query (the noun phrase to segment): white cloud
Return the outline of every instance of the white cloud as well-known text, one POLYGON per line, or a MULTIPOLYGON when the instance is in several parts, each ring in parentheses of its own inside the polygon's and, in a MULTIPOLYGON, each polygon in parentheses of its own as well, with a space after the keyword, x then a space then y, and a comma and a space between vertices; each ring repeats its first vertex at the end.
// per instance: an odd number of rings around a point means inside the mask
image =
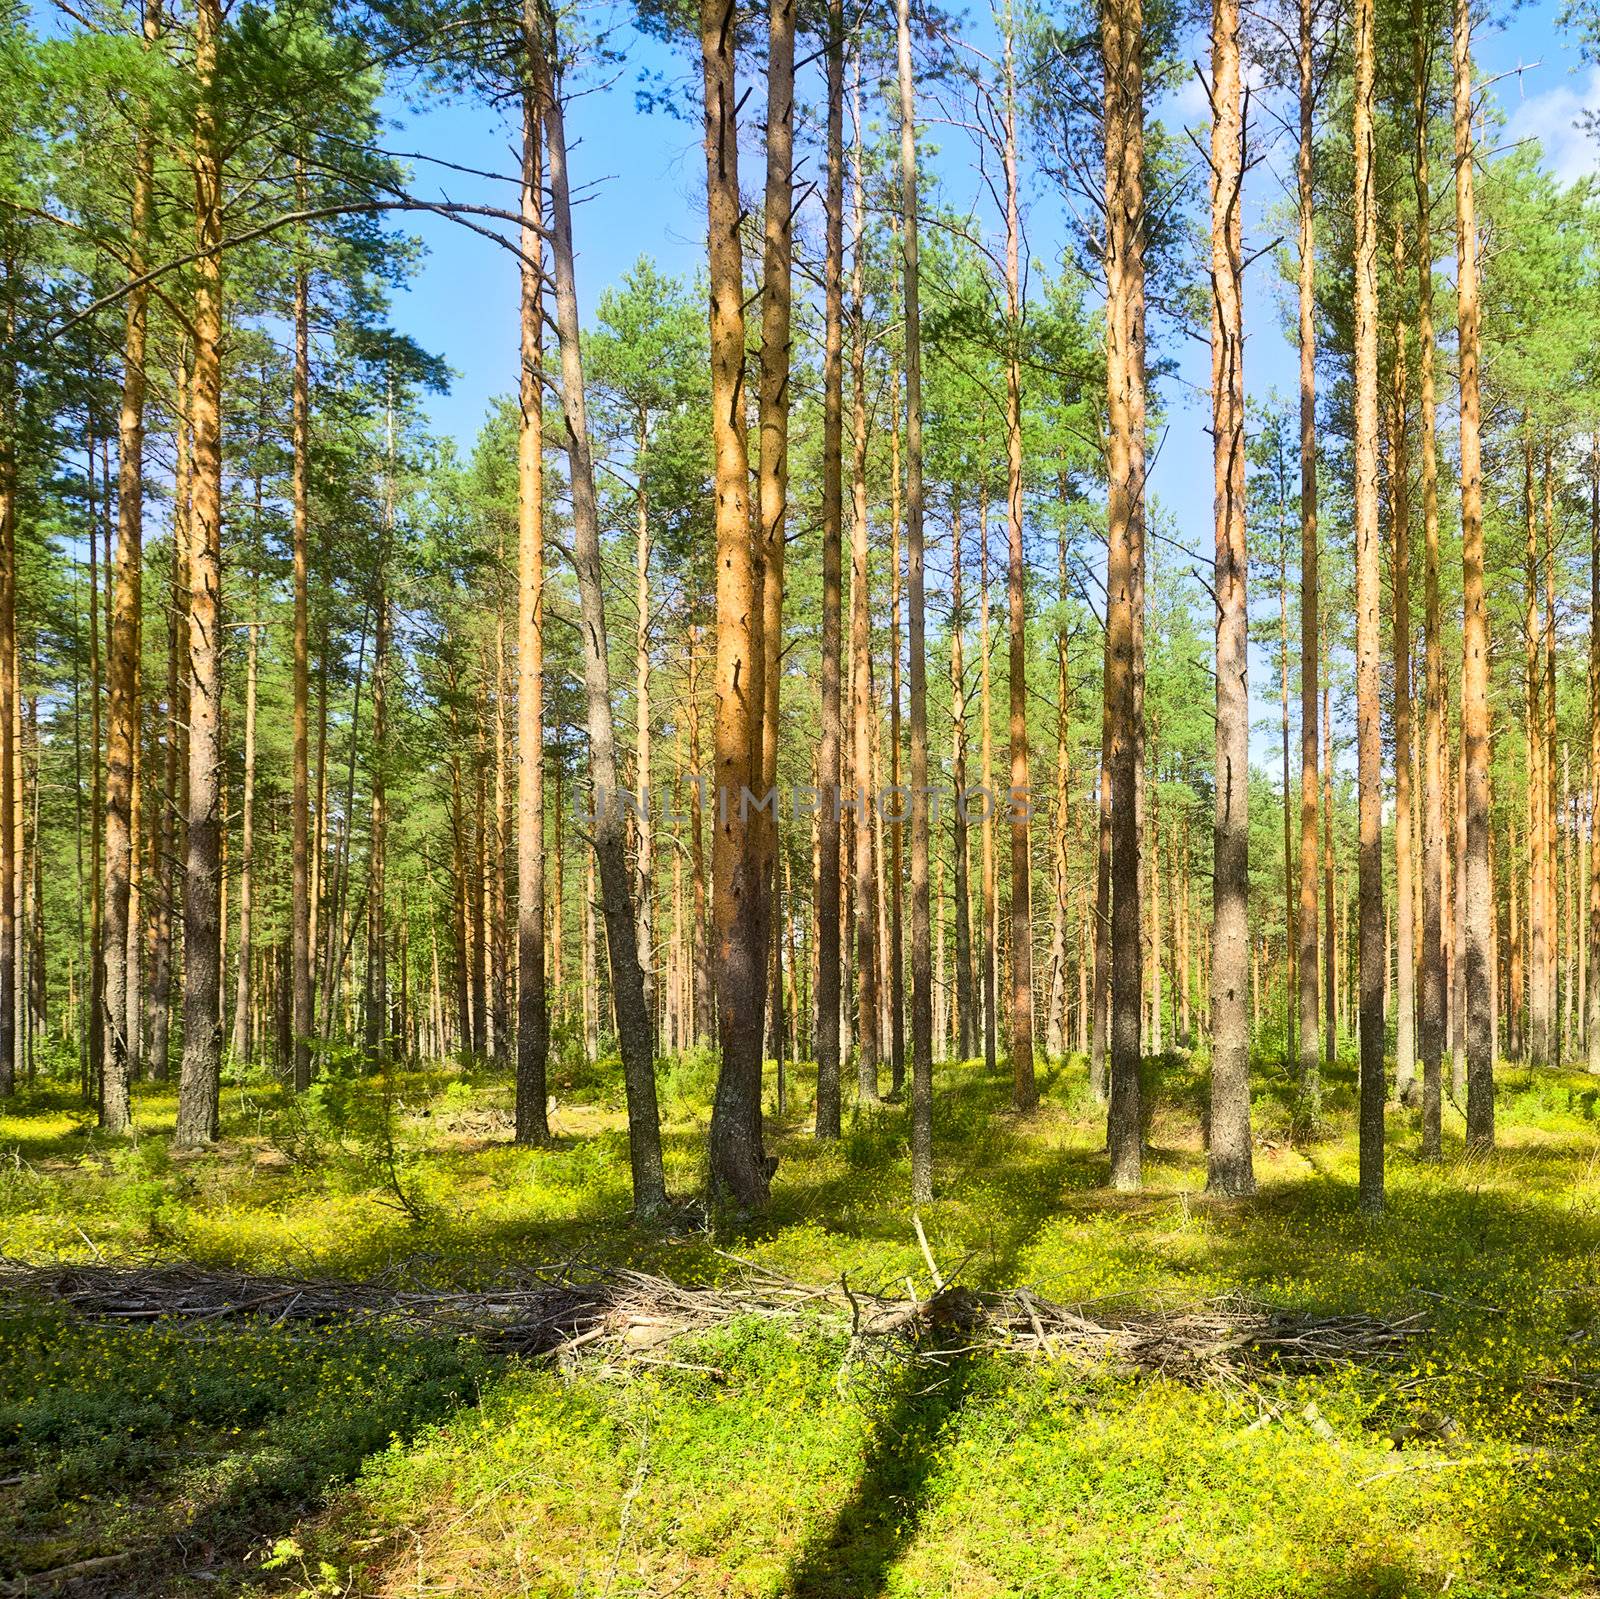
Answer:
POLYGON ((1600 140, 1578 123, 1583 112, 1600 110, 1600 66, 1594 66, 1582 78, 1567 78, 1541 93, 1525 98, 1511 110, 1507 128, 1507 141, 1537 138, 1544 153, 1544 165, 1562 184, 1568 184, 1585 175, 1600 172, 1600 140))

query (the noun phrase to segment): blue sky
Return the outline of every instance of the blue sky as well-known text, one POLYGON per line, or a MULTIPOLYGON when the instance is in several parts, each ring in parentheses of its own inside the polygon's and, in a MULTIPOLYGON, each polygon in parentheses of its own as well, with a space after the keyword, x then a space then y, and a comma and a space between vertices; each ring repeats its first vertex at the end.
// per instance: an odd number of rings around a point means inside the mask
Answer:
MULTIPOLYGON (((695 105, 680 119, 635 108, 635 84, 640 72, 656 73, 692 92, 697 58, 622 34, 627 60, 576 98, 568 112, 574 185, 587 186, 575 216, 579 287, 585 311, 644 252, 670 273, 691 276, 704 257, 703 163, 695 105)), ((513 387, 517 345, 515 258, 441 218, 406 219, 429 253, 393 309, 400 327, 445 356, 458 374, 450 393, 430 401, 432 425, 466 444, 474 437, 491 398, 513 387)), ((1480 30, 1475 49, 1483 75, 1528 69, 1498 82, 1493 90, 1507 116, 1509 137, 1539 136, 1551 167, 1566 179, 1596 168, 1597 146, 1572 125, 1583 106, 1600 106, 1600 69, 1583 66, 1555 25, 1556 6, 1544 0, 1520 8, 1506 28, 1480 30)), ((1177 380, 1165 389, 1172 424, 1153 473, 1153 490, 1183 527, 1184 542, 1203 548, 1209 543, 1210 445, 1204 430, 1209 357, 1203 345, 1188 340, 1177 380)), ((511 132, 500 113, 477 103, 460 101, 401 116, 391 144, 463 165, 510 174, 517 171, 511 132)), ((1295 391, 1295 351, 1282 330, 1282 287, 1269 258, 1252 266, 1247 281, 1247 383, 1253 399, 1295 391)), ((1281 179, 1292 173, 1292 152, 1282 148, 1250 173, 1247 251, 1269 241, 1264 212, 1282 199, 1281 179)), ((1069 220, 1057 200, 1031 183, 1027 239, 1033 259, 1052 270, 1069 220)), ((419 193, 506 203, 510 189, 415 162, 414 185, 419 193)), ((1205 109, 1201 87, 1192 82, 1162 111, 1201 127, 1205 109)), ((940 129, 952 198, 965 193, 955 135, 940 129)), ((759 117, 761 86, 755 82, 743 116, 748 136, 759 117)), ((754 150, 746 152, 746 186, 759 179, 754 150)), ((1269 117, 1256 118, 1260 139, 1273 133, 1269 117)), ((1196 38, 1187 54, 1200 57, 1205 41, 1196 38)))

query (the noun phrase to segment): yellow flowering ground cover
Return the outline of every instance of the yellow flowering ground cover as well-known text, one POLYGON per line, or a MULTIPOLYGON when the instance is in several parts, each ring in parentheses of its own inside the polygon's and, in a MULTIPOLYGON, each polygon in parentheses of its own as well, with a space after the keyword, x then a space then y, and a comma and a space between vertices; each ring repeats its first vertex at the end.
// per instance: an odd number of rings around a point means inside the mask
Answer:
MULTIPOLYGON (((740 1322, 675 1346, 679 1366, 616 1372, 494 1359, 468 1344, 359 1327, 92 1326, 41 1306, 8 1305, 0 1334, 0 1578, 63 1569, 83 1594, 692 1595, 1214 1596, 1595 1595, 1600 1548, 1600 1082, 1581 1074, 1501 1072, 1499 1151, 1467 1160, 1450 1110, 1446 1161, 1421 1164, 1412 1113, 1390 1110, 1389 1208, 1379 1221, 1357 1214, 1350 1071, 1333 1075, 1322 1136, 1301 1150, 1290 1145, 1282 1080, 1263 1062, 1256 1091, 1258 1198, 1225 1204, 1205 1199, 1198 1069, 1174 1056, 1149 1067, 1158 1095, 1143 1195, 1106 1192, 1101 1128, 1078 1061, 1045 1072, 1040 1113, 1018 1121, 978 1062, 940 1068, 936 1203, 922 1215, 936 1257, 977 1286, 1028 1284, 1050 1299, 1173 1306, 1235 1292, 1296 1310, 1426 1315, 1427 1333, 1400 1363, 1208 1388, 1069 1363, 976 1353, 937 1368, 890 1358, 842 1366, 841 1340, 825 1330, 740 1322)), ((136 1141, 112 1146, 69 1094, 27 1090, 0 1112, 0 1244, 11 1257, 72 1260, 176 1258, 276 1272, 363 1275, 403 1262, 417 1279, 470 1285, 519 1266, 574 1259, 631 1264, 693 1283, 726 1280, 734 1253, 805 1280, 929 1286, 910 1220, 904 1111, 863 1107, 834 1147, 813 1142, 802 1071, 772 1129, 780 1164, 770 1213, 752 1221, 685 1214, 658 1232, 631 1226, 619 1084, 605 1067, 563 1085, 549 1151, 510 1145, 507 1084, 489 1070, 339 1078, 296 1106, 266 1081, 229 1084, 222 1146, 192 1157, 168 1149, 174 1097, 153 1085, 138 1097, 136 1141)), ((710 1063, 692 1057, 661 1065, 670 1183, 686 1198, 701 1189, 710 1063)))

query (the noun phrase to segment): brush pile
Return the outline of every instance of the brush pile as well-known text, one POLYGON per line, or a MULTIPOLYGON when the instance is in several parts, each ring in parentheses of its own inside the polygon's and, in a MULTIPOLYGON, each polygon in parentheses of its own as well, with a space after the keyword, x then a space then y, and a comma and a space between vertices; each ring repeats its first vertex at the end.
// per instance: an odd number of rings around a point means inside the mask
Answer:
POLYGON ((710 1370, 670 1356, 673 1340, 746 1318, 801 1322, 850 1334, 846 1364, 873 1351, 908 1351, 937 1362, 979 1352, 1012 1352, 1197 1382, 1244 1379, 1253 1373, 1301 1373, 1396 1359, 1423 1330, 1421 1314, 1394 1321, 1354 1315, 1312 1317, 1233 1298, 1170 1309, 1053 1304, 1022 1288, 995 1294, 935 1280, 935 1292, 922 1299, 908 1280, 904 1298, 853 1289, 846 1280, 833 1287, 806 1286, 742 1260, 737 1282, 703 1288, 628 1269, 533 1271, 488 1288, 458 1292, 411 1286, 401 1271, 361 1280, 275 1277, 175 1263, 30 1265, 0 1257, 0 1294, 47 1301, 97 1321, 135 1326, 160 1321, 207 1329, 342 1324, 474 1339, 498 1353, 710 1370))

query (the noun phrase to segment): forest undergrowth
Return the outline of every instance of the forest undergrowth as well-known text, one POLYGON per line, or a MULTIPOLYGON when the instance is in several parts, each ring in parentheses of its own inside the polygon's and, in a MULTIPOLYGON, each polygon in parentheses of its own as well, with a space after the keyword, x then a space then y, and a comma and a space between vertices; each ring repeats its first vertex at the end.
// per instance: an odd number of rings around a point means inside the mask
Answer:
MULTIPOLYGON (((49 1305, 9 1304, 0 1333, 0 1591, 98 1593, 953 1595, 1526 1595, 1594 1593, 1600 1526, 1600 1125, 1600 1081, 1580 1073, 1501 1071, 1498 1150, 1469 1160, 1449 1110, 1445 1162, 1422 1164, 1410 1113, 1390 1113, 1388 1209, 1378 1220, 1355 1207, 1354 1062, 1330 1075, 1322 1136, 1295 1148, 1287 1078, 1266 1058, 1255 1063, 1258 1197, 1222 1203, 1203 1195, 1202 1067, 1174 1054, 1148 1064, 1156 1103, 1142 1195, 1108 1193, 1103 1138, 1080 1061, 1050 1067, 1035 1116, 1007 1112, 1008 1081, 971 1062, 940 1068, 936 1202, 919 1213, 935 1264, 977 1290, 1026 1286, 1056 1303, 1168 1309, 1233 1295, 1298 1313, 1422 1317, 1423 1333, 1399 1359, 1220 1385, 1129 1373, 1088 1361, 955 1352, 936 1364, 896 1349, 849 1361, 838 1328, 754 1317, 675 1340, 659 1365, 522 1361, 366 1323, 104 1325, 49 1305)), ((663 1227, 633 1226, 618 1073, 582 1066, 557 1087, 551 1149, 511 1144, 506 1082, 489 1068, 370 1077, 332 1062, 298 1103, 265 1078, 230 1083, 221 1146, 193 1156, 169 1149, 175 1097, 154 1085, 139 1095, 134 1143, 106 1141, 68 1093, 36 1088, 0 1115, 0 1249, 16 1260, 169 1261, 466 1288, 533 1267, 636 1268, 689 1284, 729 1284, 754 1265, 806 1282, 927 1296, 933 1283, 911 1216, 903 1107, 858 1106, 837 1146, 813 1140, 803 1072, 774 1123, 778 1170, 770 1212, 748 1223, 700 1207, 712 1062, 690 1055, 661 1065, 669 1185, 682 1202, 663 1227)))

